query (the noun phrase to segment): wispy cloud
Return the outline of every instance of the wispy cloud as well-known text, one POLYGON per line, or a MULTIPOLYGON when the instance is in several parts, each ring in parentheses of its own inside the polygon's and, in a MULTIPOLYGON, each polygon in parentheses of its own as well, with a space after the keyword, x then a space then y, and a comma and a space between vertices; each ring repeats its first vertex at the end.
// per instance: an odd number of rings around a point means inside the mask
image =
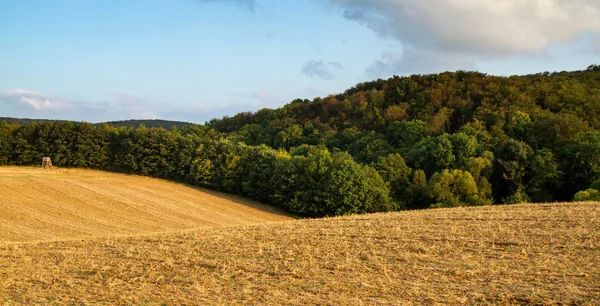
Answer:
POLYGON ((322 60, 309 60, 302 66, 301 72, 305 75, 311 78, 317 78, 323 80, 331 80, 335 78, 334 70, 343 70, 344 68, 340 63, 332 61, 326 63, 322 60))
POLYGON ((146 100, 140 97, 131 94, 125 93, 114 93, 115 99, 109 102, 108 106, 109 106, 106 110, 112 113, 123 113, 127 114, 132 118, 155 119, 159 119, 162 117, 156 113, 157 104, 146 100))
POLYGON ((329 65, 334 68, 338 70, 342 70, 346 69, 344 67, 341 63, 333 61, 329 61, 329 65))
POLYGON ((133 119, 160 119, 179 120, 191 122, 202 123, 214 118, 218 118, 244 111, 254 111, 266 107, 276 107, 287 103, 291 98, 277 93, 265 90, 237 94, 238 97, 234 103, 220 103, 208 104, 200 102, 192 104, 172 104, 167 101, 158 101, 123 92, 110 94, 107 99, 97 100, 70 100, 63 98, 55 98, 50 95, 33 91, 21 89, 11 89, 0 93, 0 114, 4 116, 25 118, 60 119, 68 120, 96 122, 133 119))
POLYGON ((58 100, 48 95, 47 95, 32 91, 20 89, 12 89, 0 93, 0 101, 7 104, 17 107, 23 107, 32 109, 39 112, 57 112, 70 109, 72 105, 66 102, 58 100))

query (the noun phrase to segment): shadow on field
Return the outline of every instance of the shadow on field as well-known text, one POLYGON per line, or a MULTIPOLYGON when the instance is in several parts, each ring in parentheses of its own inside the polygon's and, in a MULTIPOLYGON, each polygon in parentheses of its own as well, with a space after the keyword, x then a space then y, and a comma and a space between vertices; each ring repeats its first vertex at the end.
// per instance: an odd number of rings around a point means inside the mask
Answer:
POLYGON ((182 183, 177 183, 184 186, 195 189, 200 191, 211 195, 229 200, 233 202, 259 210, 264 212, 281 215, 296 219, 300 219, 301 217, 283 209, 265 204, 236 195, 218 191, 196 186, 194 186, 182 183))

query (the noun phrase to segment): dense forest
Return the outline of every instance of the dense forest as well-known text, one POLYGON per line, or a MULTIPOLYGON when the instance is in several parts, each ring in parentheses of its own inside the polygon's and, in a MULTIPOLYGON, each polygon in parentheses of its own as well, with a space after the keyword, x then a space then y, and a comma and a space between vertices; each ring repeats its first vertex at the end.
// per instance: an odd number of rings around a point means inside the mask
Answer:
POLYGON ((84 167, 152 176, 239 194, 283 208, 304 216, 326 216, 407 209, 578 200, 600 200, 600 66, 593 65, 582 71, 549 73, 521 76, 501 77, 466 71, 392 78, 359 84, 341 94, 311 100, 296 100, 278 109, 268 109, 212 120, 204 125, 185 125, 168 129, 52 121, 42 121, 25 124, 2 122, 0 126, 0 165, 37 165, 43 156, 50 156, 54 164, 63 167, 84 167))

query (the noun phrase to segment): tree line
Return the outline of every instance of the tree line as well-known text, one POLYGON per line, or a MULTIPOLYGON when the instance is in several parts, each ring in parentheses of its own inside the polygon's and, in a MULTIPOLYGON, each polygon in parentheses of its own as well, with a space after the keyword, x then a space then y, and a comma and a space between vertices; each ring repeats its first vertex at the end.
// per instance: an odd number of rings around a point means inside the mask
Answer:
POLYGON ((55 166, 98 169, 156 177, 238 194, 284 208, 303 216, 326 216, 394 210, 389 194, 389 187, 376 170, 369 166, 359 164, 347 153, 341 152, 331 153, 326 147, 303 145, 289 151, 273 149, 264 145, 252 146, 229 140, 227 135, 202 126, 193 126, 169 130, 161 128, 131 127, 116 127, 106 124, 95 126, 89 123, 82 123, 51 121, 41 121, 25 125, 0 123, 0 165, 19 165, 24 166, 39 165, 43 156, 50 156, 55 166))
POLYGON ((360 84, 339 95, 310 100, 296 100, 278 109, 266 109, 211 121, 204 125, 192 125, 169 129, 51 121, 18 124, 0 123, 0 165, 39 165, 42 156, 50 156, 56 166, 90 168, 151 176, 243 195, 306 216, 327 216, 408 209, 577 200, 600 200, 600 69, 593 65, 585 71, 550 73, 523 76, 499 77, 463 71, 393 78, 360 84))
MULTIPOLYGON (((296 100, 278 109, 263 109, 254 113, 241 113, 234 116, 211 120, 206 126, 227 134, 230 139, 252 145, 264 144, 275 149, 290 149, 304 144, 325 146, 332 152, 348 152, 358 163, 375 167, 391 155, 398 154, 411 171, 413 185, 416 173, 422 171, 428 184, 434 176, 450 178, 450 172, 468 174, 476 181, 478 197, 497 204, 528 201, 539 202, 573 200, 575 194, 582 190, 577 199, 595 199, 594 184, 600 177, 599 135, 600 131, 600 66, 592 65, 582 71, 543 73, 521 76, 499 77, 476 72, 462 71, 404 77, 395 76, 390 79, 361 83, 341 94, 310 100, 296 100)), ((438 205, 440 198, 430 192, 429 197, 435 203, 421 202, 420 206, 405 192, 409 189, 402 187, 393 188, 394 182, 387 180, 397 201, 409 208, 438 205)))

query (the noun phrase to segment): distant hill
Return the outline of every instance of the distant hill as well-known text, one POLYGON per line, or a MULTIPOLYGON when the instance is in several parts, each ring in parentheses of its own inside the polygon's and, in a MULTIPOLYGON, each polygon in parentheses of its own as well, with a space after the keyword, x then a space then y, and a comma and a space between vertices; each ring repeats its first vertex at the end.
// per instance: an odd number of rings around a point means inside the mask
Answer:
MULTIPOLYGON (((126 126, 137 127, 143 125, 146 127, 161 127, 168 130, 174 127, 178 128, 182 128, 182 127, 195 125, 194 123, 175 121, 156 119, 152 120, 129 120, 117 121, 103 122, 116 127, 126 126)), ((102 123, 97 123, 100 124, 102 123)))
POLYGON ((40 119, 20 118, 4 117, 0 117, 0 122, 4 121, 10 124, 13 124, 17 123, 21 125, 27 125, 38 122, 45 121, 58 121, 65 122, 65 120, 58 120, 40 119))
MULTIPOLYGON (((156 120, 133 120, 113 121, 98 123, 94 123, 97 125, 104 123, 117 127, 126 126, 137 127, 141 125, 148 127, 161 127, 168 130, 174 127, 181 128, 186 126, 190 126, 195 125, 194 123, 175 121, 155 119, 156 120)), ((4 121, 10 124, 14 124, 17 123, 21 125, 28 125, 34 123, 45 121, 53 121, 68 122, 68 120, 60 120, 40 119, 20 118, 4 117, 0 117, 0 122, 4 121)))

